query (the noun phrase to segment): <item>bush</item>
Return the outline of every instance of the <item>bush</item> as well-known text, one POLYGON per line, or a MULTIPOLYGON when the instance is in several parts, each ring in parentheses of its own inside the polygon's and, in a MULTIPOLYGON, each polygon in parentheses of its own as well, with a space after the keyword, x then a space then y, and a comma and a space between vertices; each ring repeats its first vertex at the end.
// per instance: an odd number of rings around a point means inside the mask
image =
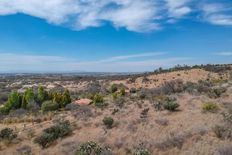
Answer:
POLYGON ((103 108, 109 105, 107 104, 109 103, 102 102, 98 102, 94 104, 96 105, 95 106, 99 108, 103 108))
POLYGON ((143 90, 141 90, 138 95, 139 95, 140 100, 141 99, 145 99, 146 97, 146 92, 143 90))
POLYGON ((114 85, 111 85, 110 91, 112 92, 110 93, 115 93, 118 89, 116 84, 112 84, 114 85))
POLYGON ((202 108, 204 112, 216 112, 219 108, 217 104, 212 102, 207 102, 206 104, 205 102, 202 108))
POLYGON ((46 101, 42 103, 41 110, 44 112, 58 110, 59 108, 59 104, 55 102, 51 101, 46 101))
POLYGON ((136 88, 131 88, 130 91, 130 93, 136 93, 136 88))
POLYGON ((68 90, 69 89, 65 89, 64 93, 62 95, 62 100, 61 107, 65 107, 67 104, 71 103, 71 99, 70 94, 68 90))
POLYGON ((138 149, 132 154, 135 155, 150 155, 150 152, 146 149, 138 149))
POLYGON ((166 100, 163 104, 164 109, 171 111, 175 111, 179 106, 179 105, 175 100, 171 99, 166 99, 166 100))
POLYGON ((62 138, 69 135, 72 131, 71 126, 69 121, 63 121, 65 122, 60 122, 53 126, 44 130, 42 135, 36 138, 35 138, 34 142, 39 144, 40 145, 44 148, 45 148, 51 145, 56 139, 61 138, 62 138))
POLYGON ((102 95, 101 94, 97 94, 95 95, 93 100, 96 105, 96 103, 100 103, 104 102, 104 99, 102 95))
POLYGON ((103 122, 106 127, 111 128, 112 128, 112 126, 114 122, 113 118, 109 117, 104 117, 103 122))
POLYGON ((112 94, 113 100, 117 100, 118 96, 118 93, 116 92, 112 94))
POLYGON ((120 89, 120 93, 119 91, 120 96, 125 96, 126 94, 125 88, 120 89))
POLYGON ((90 141, 85 143, 84 143, 80 145, 78 150, 76 151, 75 155, 105 155, 105 154, 109 155, 113 154, 111 152, 108 148, 103 148, 96 143, 97 142, 90 141))
POLYGON ((225 138, 225 136, 226 130, 224 126, 221 126, 217 125, 212 129, 215 134, 217 137, 217 138, 221 138, 219 139, 224 138, 225 138))
POLYGON ((222 88, 216 88, 212 89, 209 93, 209 97, 217 98, 221 97, 222 94, 226 92, 226 88, 220 87, 222 88))
POLYGON ((9 128, 5 128, 1 130, 0 133, 0 140, 2 140, 11 141, 17 137, 17 133, 16 135, 13 131, 14 130, 9 128))

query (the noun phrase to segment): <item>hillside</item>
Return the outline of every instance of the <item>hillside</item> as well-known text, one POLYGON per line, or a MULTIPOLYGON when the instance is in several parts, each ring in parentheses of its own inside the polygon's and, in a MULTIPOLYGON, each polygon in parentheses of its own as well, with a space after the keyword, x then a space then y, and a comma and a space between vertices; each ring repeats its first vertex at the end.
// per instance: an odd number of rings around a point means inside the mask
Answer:
POLYGON ((125 155, 197 155, 232 155, 232 71, 229 64, 225 69, 218 71, 216 65, 214 70, 208 70, 204 68, 192 68, 166 72, 114 77, 90 78, 65 77, 59 78, 57 76, 53 78, 48 76, 37 79, 34 77, 1 79, 1 101, 7 101, 1 106, 0 137, 0 154, 31 155, 29 154, 58 155, 125 155), (12 98, 5 99, 3 94, 8 94, 15 89, 19 97, 19 101, 15 99, 13 93, 11 93, 12 98), (87 105, 81 105, 76 102, 87 98, 93 101, 87 105), (12 104, 11 108, 6 113, 6 106, 12 104), (19 106, 14 103, 19 102, 19 106))

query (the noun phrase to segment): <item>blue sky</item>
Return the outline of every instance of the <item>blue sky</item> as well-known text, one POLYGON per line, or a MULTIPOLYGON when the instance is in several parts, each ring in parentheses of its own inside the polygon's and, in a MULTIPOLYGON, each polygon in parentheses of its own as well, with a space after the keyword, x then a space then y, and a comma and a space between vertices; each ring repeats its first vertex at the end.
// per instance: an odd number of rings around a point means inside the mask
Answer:
POLYGON ((232 63, 232 2, 229 0, 85 0, 49 0, 45 1, 35 0, 0 0, 0 72, 73 72, 77 71, 112 72, 130 72, 151 71, 159 67, 169 67, 179 64, 185 64, 232 63))

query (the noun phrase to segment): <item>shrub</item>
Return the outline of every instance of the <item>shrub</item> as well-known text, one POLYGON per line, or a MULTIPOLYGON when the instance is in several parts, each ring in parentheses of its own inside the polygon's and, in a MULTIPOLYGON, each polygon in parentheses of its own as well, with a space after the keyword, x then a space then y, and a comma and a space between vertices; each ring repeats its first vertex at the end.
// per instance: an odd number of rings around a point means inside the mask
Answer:
POLYGON ((111 128, 112 128, 112 126, 114 122, 113 118, 109 117, 104 117, 103 122, 106 127, 111 128))
POLYGON ((10 107, 6 106, 6 102, 4 105, 0 107, 0 113, 4 114, 8 114, 10 110, 10 107))
POLYGON ((217 104, 212 102, 207 102, 206 104, 205 102, 202 108, 204 112, 216 112, 219 108, 217 104))
POLYGON ((120 93, 119 91, 120 96, 125 96, 126 93, 125 88, 120 89, 120 93))
POLYGON ((51 101, 46 101, 42 103, 41 110, 44 112, 58 110, 59 108, 59 104, 55 102, 51 101))
POLYGON ((140 100, 141 99, 145 99, 146 98, 146 94, 144 90, 141 90, 138 95, 139 95, 140 100))
POLYGON ((131 88, 130 91, 130 93, 136 93, 136 88, 131 88))
POLYGON ((117 100, 118 96, 118 93, 116 92, 112 94, 113 100, 117 100))
POLYGON ((179 93, 184 91, 184 85, 182 80, 178 79, 176 80, 168 81, 163 84, 161 88, 161 92, 164 94, 166 94, 179 93))
POLYGON ((65 107, 67 104, 71 103, 71 99, 70 94, 68 90, 69 89, 65 89, 64 93, 62 94, 62 98, 61 107, 65 107))
POLYGON ((71 126, 69 121, 63 121, 65 122, 60 122, 53 126, 44 130, 42 135, 36 138, 35 138, 34 142, 39 144, 40 145, 44 148, 45 148, 51 145, 56 139, 61 138, 62 138, 69 135, 72 131, 71 126))
POLYGON ((226 92, 226 88, 221 87, 219 88, 215 88, 210 91, 209 96, 212 97, 217 98, 221 97, 222 94, 226 92))
POLYGON ((104 155, 108 154, 106 155, 110 155, 112 154, 110 150, 108 149, 110 148, 103 148, 96 143, 97 142, 90 141, 82 144, 81 144, 75 154, 76 155, 104 155))
POLYGON ((95 95, 93 100, 95 104, 98 103, 104 102, 104 99, 102 95, 101 94, 97 94, 95 95))
POLYGON ((175 100, 171 99, 166 99, 166 100, 163 104, 164 109, 171 111, 175 111, 179 106, 179 105, 175 100))
POLYGON ((224 126, 221 126, 217 125, 212 129, 213 131, 217 137, 218 138, 224 138, 225 136, 225 134, 226 130, 224 126))
POLYGON ((116 84, 112 84, 110 89, 111 93, 115 93, 118 89, 116 84))
POLYGON ((96 105, 95 106, 99 108, 103 108, 109 105, 107 104, 109 103, 102 102, 98 102, 94 104, 96 105))
POLYGON ((9 128, 5 128, 1 130, 0 133, 0 138, 1 140, 5 140, 10 142, 11 141, 17 137, 17 133, 16 135, 13 131, 13 129, 9 128))
POLYGON ((222 114, 225 121, 230 124, 232 125, 232 112, 230 111, 226 113, 224 113, 222 114))
POLYGON ((145 108, 147 109, 143 109, 140 115, 140 118, 147 118, 148 112, 149 112, 149 108, 145 108))
POLYGON ((123 97, 118 97, 114 102, 115 105, 121 108, 124 106, 125 100, 123 97))
POLYGON ((134 153, 133 155, 150 155, 150 152, 146 149, 137 149, 134 153))
POLYGON ((232 155, 232 144, 225 144, 227 145, 222 145, 217 148, 218 155, 232 155))

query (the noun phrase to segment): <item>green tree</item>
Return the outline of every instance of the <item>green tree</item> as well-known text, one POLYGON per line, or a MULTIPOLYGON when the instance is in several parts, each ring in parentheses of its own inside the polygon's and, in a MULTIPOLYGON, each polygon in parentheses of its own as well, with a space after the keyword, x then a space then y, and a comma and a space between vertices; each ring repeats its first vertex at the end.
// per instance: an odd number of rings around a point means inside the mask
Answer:
POLYGON ((65 107, 67 104, 71 103, 71 99, 70 94, 68 89, 65 89, 65 90, 62 95, 62 100, 61 107, 65 107))
POLYGON ((22 103, 21 107, 25 109, 26 109, 29 102, 33 102, 35 98, 34 92, 33 92, 32 88, 27 88, 25 92, 24 93, 23 97, 22 98, 22 103))
POLYGON ((41 105, 44 101, 48 100, 48 92, 43 88, 45 87, 39 86, 38 90, 37 99, 38 103, 41 105))
POLYGON ((18 92, 14 91, 12 92, 11 93, 8 98, 8 100, 5 104, 4 106, 4 110, 5 112, 9 112, 11 109, 15 109, 20 108, 21 104, 21 99, 22 101, 20 94, 18 92))
POLYGON ((61 104, 63 99, 63 97, 62 93, 54 92, 53 95, 53 100, 52 98, 53 102, 59 103, 57 104, 61 104))

